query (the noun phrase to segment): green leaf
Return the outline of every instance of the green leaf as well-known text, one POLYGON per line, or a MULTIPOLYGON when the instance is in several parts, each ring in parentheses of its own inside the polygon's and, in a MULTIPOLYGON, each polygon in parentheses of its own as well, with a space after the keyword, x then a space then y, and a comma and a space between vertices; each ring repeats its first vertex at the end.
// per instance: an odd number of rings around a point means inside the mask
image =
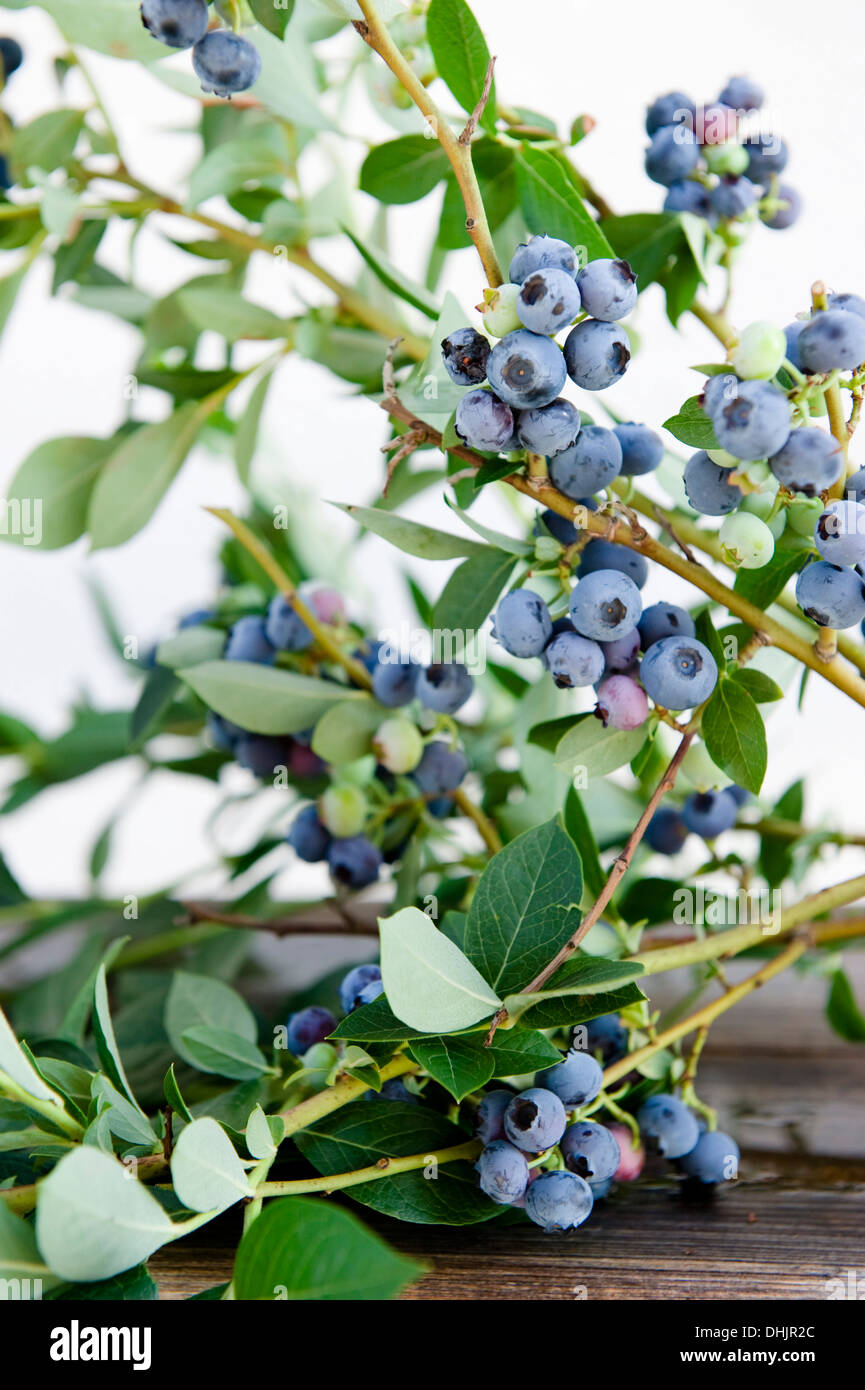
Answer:
POLYGON ((722 642, 713 624, 709 608, 704 608, 697 615, 695 621, 696 636, 710 651, 720 671, 725 669, 727 660, 722 642))
POLYGON ((831 984, 826 1006, 827 1018, 834 1031, 848 1042, 859 1043, 865 1042, 865 1019, 857 1004, 849 978, 843 969, 838 969, 831 975, 831 984))
POLYGON ((423 1068, 459 1102, 466 1096, 479 1089, 492 1077, 495 1063, 491 1050, 483 1048, 482 1043, 463 1037, 451 1037, 441 1036, 416 1041, 411 1044, 410 1051, 423 1068))
MULTIPOLYGON (((70 43, 79 44, 117 59, 139 59, 144 62, 153 62, 165 56, 165 48, 151 37, 141 23, 137 6, 130 7, 126 0, 89 0, 85 6, 78 0, 40 0, 40 7, 54 19, 63 34, 70 43)), ((23 8, 30 5, 30 0, 13 0, 8 8, 23 8)))
POLYGON ((382 203, 391 205, 412 203, 427 195, 446 175, 450 167, 446 155, 437 140, 423 135, 406 135, 392 141, 373 147, 365 159, 360 172, 360 188, 382 203))
POLYGON ((194 1121, 182 1130, 173 1151, 170 1164, 173 1185, 178 1198, 188 1209, 199 1212, 221 1211, 252 1193, 244 1168, 223 1128, 215 1119, 205 1117, 194 1121))
POLYGON ((804 557, 801 550, 792 550, 776 546, 773 556, 767 565, 755 570, 739 569, 733 587, 735 592, 764 611, 779 597, 789 581, 802 566, 804 557))
POLYGON ((70 1287, 62 1287, 58 1293, 49 1296, 56 1302, 103 1301, 117 1302, 122 1301, 157 1301, 159 1297, 158 1287, 144 1265, 140 1265, 111 1279, 87 1283, 78 1283, 70 1287))
POLYGON ((267 734, 291 734, 310 728, 332 706, 346 702, 369 700, 364 692, 351 690, 335 683, 249 662, 223 661, 208 661, 181 671, 180 676, 205 703, 219 714, 251 732, 267 734))
MULTIPOLYGON (((491 230, 497 231, 514 210, 517 201, 514 151, 486 137, 472 143, 472 159, 481 195, 491 230)), ((462 193, 453 174, 449 173, 445 183, 445 191, 436 243, 439 249, 447 251, 472 245, 466 226, 466 213, 462 193)))
POLYGON ((744 667, 732 672, 731 678, 744 687, 756 703, 770 703, 783 698, 783 691, 774 680, 765 673, 754 668, 744 667))
MULTIPOLYGON (((34 1225, 14 1213, 0 1199, 0 1280, 37 1281, 43 1293, 59 1285, 61 1281, 53 1275, 40 1256, 37 1246, 34 1225)), ((15 1296, 7 1286, 5 1297, 11 1299, 15 1296)))
POLYGON ((540 232, 561 238, 577 248, 582 248, 581 263, 599 258, 608 258, 616 255, 601 227, 593 220, 583 202, 577 177, 565 157, 524 143, 516 156, 516 172, 519 201, 527 225, 532 232, 540 232))
POLYGON ((343 228, 345 232, 376 277, 391 292, 420 311, 433 320, 438 319, 440 307, 426 289, 421 285, 416 284, 403 274, 379 249, 362 240, 348 228, 343 228))
POLYGON ((149 521, 183 463, 204 421, 201 403, 187 402, 165 420, 155 424, 143 425, 122 441, 104 465, 94 486, 88 510, 88 527, 94 549, 108 548, 120 545, 133 536, 149 521))
POLYGON ((257 1039, 257 1026, 255 1018, 245 1001, 232 989, 222 981, 180 970, 174 973, 165 1006, 165 1027, 172 1048, 179 1057, 193 1066, 199 1066, 184 1040, 184 1033, 200 1027, 218 1029, 238 1036, 250 1044, 255 1044, 257 1039))
POLYGON ((225 645, 225 632, 206 623, 200 623, 190 627, 182 629, 157 644, 156 661, 159 666, 174 671, 200 664, 206 661, 216 661, 221 655, 225 645))
POLYGON ((273 374, 272 370, 264 372, 256 383, 243 413, 238 421, 234 441, 234 459, 240 481, 247 488, 249 484, 251 467, 255 453, 261 419, 273 374))
POLYGON ((490 860, 481 877, 469 911, 465 940, 466 956, 497 992, 510 993, 530 982, 574 932, 580 921, 579 905, 582 894, 582 877, 579 857, 572 841, 555 818, 516 837, 490 860))
POLYGON ((436 629, 472 633, 482 626, 492 611, 500 594, 509 581, 516 563, 515 557, 488 546, 485 553, 467 558, 454 570, 434 607, 432 624, 436 629))
POLYGON ((172 1062, 164 1079, 163 1088, 165 1098, 171 1108, 185 1123, 189 1124, 193 1122, 193 1118, 182 1096, 175 1074, 175 1064, 172 1062))
POLYGON ((115 1087, 139 1113, 143 1115, 135 1099, 125 1073, 118 1047, 110 1014, 107 990, 106 969, 104 961, 97 971, 94 983, 92 1027, 100 1059, 104 1070, 115 1087))
MULTIPOLYGON (((480 99, 490 59, 489 51, 481 29, 465 0, 432 0, 427 15, 427 38, 433 53, 436 69, 464 111, 470 114, 480 99)), ((495 88, 493 83, 480 125, 494 133, 496 125, 496 109, 495 88)))
POLYGON ((336 504, 362 526, 404 552, 422 559, 433 560, 448 560, 468 556, 489 554, 489 547, 474 540, 438 530, 386 511, 347 504, 336 504))
POLYGON ((527 743, 539 747, 549 752, 554 752, 566 733, 575 727, 578 716, 570 715, 566 715, 543 721, 530 727, 527 736, 527 743))
POLYGON ((294 0, 282 0, 278 8, 273 0, 248 0, 255 20, 279 39, 283 38, 294 9, 294 0))
POLYGON ((396 1017, 383 995, 371 1003, 357 1008, 337 1025, 330 1038, 366 1043, 392 1042, 396 1043, 426 1036, 423 1031, 407 1025, 396 1017))
POLYGON ((407 907, 388 917, 379 919, 382 979, 388 1004, 399 1019, 425 1033, 448 1033, 464 1029, 493 1013, 502 1002, 460 949, 434 925, 430 917, 415 907, 407 907))
POLYGON ((251 182, 271 182, 276 188, 289 172, 288 152, 282 141, 263 139, 260 131, 254 139, 225 141, 209 151, 193 170, 189 184, 189 205, 192 209, 215 195, 227 196, 251 182))
POLYGON ((493 1054, 494 1064, 493 1077, 503 1077, 521 1075, 544 1068, 559 1061, 562 1054, 543 1033, 535 1029, 518 1026, 511 1028, 498 1030, 488 1051, 493 1054))
POLYGON ((703 713, 701 729, 706 748, 713 762, 737 783, 756 794, 762 785, 767 763, 767 748, 765 728, 755 700, 739 682, 721 678, 703 713))
POLYGON ((572 777, 577 769, 582 769, 587 779, 600 777, 631 761, 642 748, 646 732, 642 729, 622 731, 606 727, 590 712, 578 717, 574 725, 563 737, 556 748, 555 767, 572 777))
MULTIPOLYGON (((761 836, 759 862, 760 871, 773 889, 781 885, 791 872, 795 842, 786 837, 765 834, 761 836)), ((804 807, 804 783, 799 779, 787 789, 772 809, 771 817, 801 823, 804 807)))
POLYGON ((579 954, 573 957, 561 967, 543 990, 532 993, 517 993, 507 996, 506 1006, 511 1017, 520 1020, 524 1026, 543 1028, 563 1026, 593 1018, 605 1012, 615 1012, 644 997, 635 982, 643 973, 642 965, 579 954), (610 1005, 611 998, 619 1001, 610 1005))
POLYGON ((319 757, 332 764, 339 765, 354 762, 370 753, 372 736, 389 714, 370 696, 359 700, 347 700, 334 705, 316 723, 312 740, 312 749, 319 757))
POLYGON ((113 1086, 106 1076, 98 1074, 93 1076, 91 1084, 92 1097, 97 1104, 97 1115, 105 1115, 110 1132, 128 1143, 152 1149, 155 1142, 155 1133, 149 1122, 136 1105, 130 1103, 120 1091, 113 1086))
MULTIPOLYGON (((277 1151, 278 1136, 275 1136, 269 1120, 259 1103, 250 1114, 245 1131, 246 1146, 253 1157, 260 1160, 273 1157, 277 1151)), ((284 1133, 284 1123, 279 1116, 273 1117, 274 1125, 280 1134, 284 1133)))
POLYGON ((692 448, 706 450, 719 448, 712 422, 700 405, 698 397, 692 397, 685 402, 678 413, 665 421, 663 427, 671 433, 679 440, 692 448))
POLYGON ((0 1072, 6 1076, 30 1097, 56 1105, 59 1111, 63 1112, 62 1098, 44 1082, 23 1051, 1 1008, 0 1010, 0 1072))
POLYGON ((180 682, 172 671, 158 664, 148 673, 137 703, 130 716, 130 748, 137 749, 157 731, 181 688, 180 682))
POLYGON ((18 502, 22 508, 36 499, 42 508, 38 517, 39 533, 35 539, 33 526, 5 531, 3 536, 18 544, 39 546, 47 550, 62 548, 78 539, 85 530, 90 497, 102 466, 116 446, 116 440, 88 437, 60 437, 45 442, 32 451, 18 469, 10 485, 7 504, 18 502))
POLYGON ((246 300, 240 292, 221 284, 207 285, 200 282, 178 291, 177 298, 183 312, 198 329, 214 331, 232 342, 239 339, 273 339, 286 337, 289 327, 288 323, 267 309, 246 300))
POLYGON ((28 170, 34 168, 50 173, 70 163, 84 123, 85 112, 71 109, 58 109, 46 113, 14 131, 9 152, 12 169, 16 183, 25 182, 28 170))
POLYGON ((658 278, 676 255, 686 248, 684 229, 677 215, 666 213, 639 213, 603 219, 602 229, 616 248, 616 254, 628 261, 637 276, 638 286, 641 291, 658 278))
POLYGON ((200 1024, 185 1029, 180 1037, 184 1048, 183 1058, 200 1071, 226 1076, 238 1080, 248 1080, 262 1075, 269 1070, 266 1060, 258 1047, 248 1039, 227 1029, 200 1024))
POLYGON ((233 1277, 234 1297, 243 1301, 384 1301, 396 1298, 400 1291, 423 1274, 423 1266, 391 1250, 379 1237, 366 1229, 351 1213, 309 1198, 285 1198, 268 1206, 244 1235, 237 1252, 233 1277))
POLYGON ((563 820, 564 828, 576 847, 580 860, 585 887, 595 899, 604 888, 607 878, 600 861, 598 847, 580 794, 572 785, 568 791, 563 811, 563 820))

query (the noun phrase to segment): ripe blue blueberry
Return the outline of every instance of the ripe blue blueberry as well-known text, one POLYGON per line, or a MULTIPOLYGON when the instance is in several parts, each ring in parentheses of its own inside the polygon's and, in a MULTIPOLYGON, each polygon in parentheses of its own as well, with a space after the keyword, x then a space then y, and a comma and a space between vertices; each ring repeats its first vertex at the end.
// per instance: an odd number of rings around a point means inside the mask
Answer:
POLYGON ((683 93, 674 91, 659 97, 648 107, 646 118, 646 132, 650 137, 663 127, 670 127, 680 124, 691 125, 696 112, 696 106, 692 99, 683 93))
POLYGON ((739 383, 735 395, 717 408, 709 411, 719 445, 738 459, 752 461, 765 458, 777 453, 786 443, 791 427, 791 408, 786 396, 769 382, 752 380, 739 383))
MULTIPOLYGON (((358 1006, 374 1002, 383 992, 383 984, 380 978, 376 980, 372 980, 363 987, 358 996, 358 1006)), ((408 1094, 414 1102, 417 1098, 409 1093, 408 1094)))
POLYGON ((407 704, 414 698, 416 679, 419 667, 411 661, 389 661, 376 664, 372 672, 372 689, 375 699, 387 708, 395 708, 407 704))
POLYGON ((732 784, 725 788, 726 793, 732 797, 738 807, 745 805, 751 799, 751 793, 744 788, 736 784, 732 784))
POLYGON ((630 360, 630 342, 627 334, 621 326, 590 318, 582 321, 569 334, 564 346, 564 359, 569 377, 582 389, 597 391, 605 389, 624 375, 630 360))
POLYGON ((639 627, 621 638, 600 644, 603 652, 605 664, 605 674, 609 675, 613 674, 632 673, 640 650, 640 634, 639 627))
POLYGON ((579 410, 570 402, 560 397, 547 405, 518 411, 515 416, 516 435, 520 446, 540 455, 552 457, 567 449, 577 439, 581 426, 581 416, 579 410))
POLYGON ((550 460, 549 475, 555 487, 567 497, 577 500, 608 486, 622 471, 622 447, 615 433, 611 430, 601 426, 585 425, 571 446, 550 460))
POLYGON ((525 1211, 532 1221, 548 1232, 569 1230, 582 1224, 590 1215, 594 1199, 590 1186, 578 1175, 561 1170, 543 1173, 529 1185, 525 1195, 525 1211))
POLYGON ((748 177, 733 175, 724 175, 710 193, 712 208, 719 218, 730 219, 739 217, 758 200, 758 188, 748 177))
POLYGON ((747 138, 744 144, 749 156, 747 176, 757 184, 768 185, 773 175, 780 174, 785 168, 789 158, 789 151, 785 143, 780 138, 770 134, 758 135, 747 138))
POLYGON ((540 596, 528 589, 516 589, 507 594, 500 603, 494 614, 493 636, 513 656, 523 658, 538 656, 542 653, 552 634, 552 621, 546 604, 540 596))
POLYGON ((661 707, 676 711, 695 707, 707 699, 714 689, 718 678, 717 665, 709 649, 696 638, 682 638, 670 636, 654 643, 644 655, 640 668, 640 678, 650 698, 661 707))
POLYGON ((519 1200, 525 1192, 529 1182, 529 1168, 524 1153, 505 1140, 494 1140, 481 1153, 475 1165, 482 1191, 496 1203, 509 1205, 519 1200))
POLYGON ((472 327, 467 327, 453 332, 441 342, 443 363, 452 380, 457 384, 463 386, 476 385, 486 380, 486 365, 490 350, 490 344, 487 338, 472 327))
POLYGON ((415 687, 416 696, 424 706, 438 713, 453 714, 468 700, 472 693, 474 682, 465 665, 458 663, 436 663, 420 670, 416 678, 415 687))
POLYGON ((20 67, 23 60, 23 50, 17 41, 10 37, 1 37, 0 42, 0 66, 2 70, 4 80, 8 81, 9 77, 20 67))
POLYGON ((646 1101, 640 1109, 637 1116, 645 1145, 649 1152, 670 1159, 678 1158, 690 1153, 698 1141, 700 1132, 696 1116, 677 1097, 667 1094, 658 1094, 646 1101))
POLYGON ((567 374, 562 351, 552 339, 522 328, 507 335, 493 347, 487 362, 488 379, 496 395, 509 406, 520 409, 548 404, 559 396, 567 374))
POLYGON ((310 1006, 290 1015, 287 1024, 287 1047, 295 1056, 301 1056, 312 1046, 325 1040, 336 1027, 336 1020, 327 1008, 319 1006, 310 1006))
POLYGON ((827 302, 829 309, 841 309, 858 315, 865 318, 865 298, 853 293, 846 292, 829 294, 827 302))
POLYGON ((640 589, 644 586, 648 577, 648 560, 638 552, 599 537, 590 541, 582 552, 577 573, 578 579, 582 580, 589 574, 602 570, 616 569, 627 575, 640 589))
POLYGON ((596 1098, 603 1084, 603 1071, 596 1059, 587 1051, 568 1050, 562 1061, 538 1073, 535 1078, 536 1086, 555 1095, 566 1109, 581 1108, 596 1098))
MULTIPOLYGON (((576 526, 566 518, 548 509, 540 514, 540 519, 553 537, 563 546, 573 545, 579 538, 579 532, 576 526)), ((585 505, 587 499, 581 499, 585 505)))
POLYGON ((522 281, 515 305, 518 317, 525 328, 537 334, 553 335, 574 319, 580 311, 581 296, 573 275, 564 269, 550 267, 540 269, 530 274, 522 281))
POLYGON ((0 192, 8 191, 13 185, 9 171, 8 163, 4 155, 0 155, 0 192))
POLYGON ((290 746, 286 740, 274 737, 245 732, 236 741, 234 747, 234 756, 238 765, 253 773, 258 777, 264 779, 272 779, 277 770, 287 766, 290 746))
POLYGON ((693 179, 686 178, 678 180, 670 185, 663 204, 663 210, 669 212, 688 212, 712 222, 715 217, 710 190, 701 183, 693 179))
POLYGON ((847 499, 862 503, 865 502, 865 468, 861 468, 846 480, 844 486, 844 494, 847 499))
POLYGON ((382 864, 382 852, 363 835, 357 835, 350 837, 333 839, 327 851, 327 860, 331 876, 335 883, 352 890, 358 890, 376 881, 382 864))
POLYGON ((246 90, 254 84, 261 72, 261 57, 256 47, 242 36, 224 29, 216 29, 209 32, 194 45, 192 56, 193 68, 201 83, 203 92, 213 92, 216 96, 230 98, 233 93, 246 90))
POLYGON ((691 456, 684 470, 683 480, 685 492, 693 509, 705 515, 724 515, 735 510, 742 500, 743 494, 740 488, 730 480, 731 470, 723 468, 713 462, 705 451, 701 450, 691 456))
POLYGON ((373 1101, 377 1099, 388 1101, 394 1101, 414 1105, 420 1104, 420 1098, 414 1093, 408 1090, 401 1078, 391 1078, 383 1083, 381 1089, 378 1093, 370 1089, 363 1096, 363 1101, 373 1101))
POLYGON ((206 721, 206 727, 211 745, 219 751, 228 752, 233 752, 236 741, 248 731, 209 710, 206 721))
POLYGON ((695 1178, 704 1183, 713 1184, 736 1179, 738 1175, 740 1152, 735 1140, 727 1134, 718 1130, 704 1132, 693 1149, 681 1159, 680 1167, 687 1176, 695 1178))
POLYGON ((264 619, 257 616, 247 616, 239 619, 230 630, 223 656, 225 660, 244 661, 272 665, 276 656, 275 648, 268 639, 264 619))
POLYGON ((796 585, 796 599, 805 614, 819 625, 842 630, 853 626, 865 618, 865 585, 856 570, 843 568, 822 560, 810 564, 799 574, 796 585))
POLYGON ((594 685, 603 676, 605 667, 604 654, 598 643, 585 638, 570 630, 554 635, 544 653, 544 662, 558 688, 576 688, 594 685))
POLYGON ((763 105, 765 98, 764 91, 760 86, 747 76, 734 76, 729 79, 719 97, 719 102, 738 111, 752 111, 758 109, 763 105))
POLYGON ((596 1017, 586 1023, 586 1050, 594 1056, 600 1053, 600 1059, 606 1066, 626 1055, 628 1048, 628 1031, 618 1014, 610 1013, 596 1017))
POLYGON ((540 1153, 558 1144, 566 1127, 565 1109, 561 1099, 549 1089, 538 1086, 528 1089, 512 1097, 505 1110, 504 1127, 508 1140, 523 1152, 540 1153))
POLYGON ((621 1152, 616 1138, 606 1127, 589 1120, 582 1120, 568 1127, 561 1141, 561 1150, 567 1169, 591 1183, 602 1183, 614 1177, 621 1160, 621 1152))
POLYGON ((504 1138, 504 1116, 508 1105, 513 1098, 514 1092, 503 1089, 497 1089, 484 1094, 479 1104, 476 1117, 476 1137, 485 1145, 504 1138))
POLYGON ((704 792, 695 792, 687 798, 682 808, 682 819, 688 829, 706 839, 712 839, 732 828, 737 819, 738 807, 735 801, 726 791, 709 790, 704 792))
POLYGON ((865 506, 855 501, 843 500, 832 500, 815 525, 814 534, 815 544, 823 559, 837 565, 855 565, 865 561, 865 506))
POLYGON ((645 841, 648 847, 658 854, 674 855, 683 847, 688 835, 688 830, 679 812, 672 807, 661 807, 654 814, 645 832, 645 841))
POLYGON ((209 22, 208 0, 141 0, 140 11, 142 22, 156 40, 175 49, 187 49, 199 42, 207 31, 209 22))
POLYGON ((668 186, 684 179, 696 168, 699 160, 699 147, 693 131, 683 124, 662 126, 653 133, 645 158, 645 170, 651 181, 668 186))
POLYGON ((664 457, 664 445, 660 436, 646 425, 633 422, 629 422, 615 426, 613 431, 619 441, 622 451, 622 474, 629 476, 641 476, 656 470, 664 457))
POLYGON ((657 603, 643 610, 638 626, 641 646, 645 651, 654 643, 666 637, 677 636, 694 637, 695 627, 693 620, 688 612, 675 604, 657 603))
POLYGON ((528 242, 519 245, 511 261, 509 269, 509 280, 520 285, 530 275, 542 269, 559 267, 575 278, 579 267, 574 249, 562 240, 544 235, 531 236, 528 242))
POLYGON ((844 467, 844 458, 840 446, 831 434, 813 425, 792 430, 782 448, 769 458, 769 465, 773 474, 786 489, 813 497, 831 487, 841 475, 844 467))
POLYGON ((411 776, 425 795, 444 793, 455 790, 463 780, 468 770, 468 763, 464 753, 460 750, 453 748, 443 740, 437 739, 427 744, 420 761, 411 776))
POLYGON ((772 210, 760 213, 760 218, 764 225, 771 229, 782 230, 789 228, 797 221, 802 209, 802 198, 796 189, 787 184, 779 184, 776 196, 780 206, 774 206, 772 210))
POLYGON ((313 863, 324 860, 331 841, 331 834, 322 823, 314 805, 308 805, 297 814, 286 837, 288 843, 302 861, 313 863))
POLYGON ((266 635, 272 646, 279 650, 294 652, 306 650, 313 643, 313 636, 304 622, 294 610, 286 597, 280 593, 271 600, 268 609, 265 628, 266 635))
POLYGON ((701 400, 703 408, 710 418, 714 419, 714 415, 727 403, 734 398, 737 393, 740 383, 737 377, 732 372, 722 372, 708 378, 704 385, 701 400))
POLYGON ((584 311, 596 320, 615 322, 631 313, 636 305, 638 294, 635 274, 627 261, 619 259, 600 258, 591 262, 581 269, 577 277, 577 281, 584 311))
POLYGON ((631 579, 617 570, 599 570, 580 578, 571 595, 569 609, 571 620, 579 633, 596 641, 608 641, 624 636, 636 626, 642 611, 640 591, 631 579))
POLYGON ((830 309, 818 313, 805 324, 798 341, 799 355, 808 373, 820 373, 829 372, 837 368, 846 369, 857 367, 865 360, 865 317, 844 309, 830 309))
POLYGON ((488 390, 476 389, 466 393, 460 400, 456 408, 455 426, 456 434, 472 448, 485 452, 498 452, 509 448, 514 434, 514 418, 509 406, 488 390))
POLYGON ((344 1012, 348 1014, 358 1007, 361 995, 365 988, 372 983, 381 983, 381 970, 379 965, 374 963, 359 965, 351 969, 342 980, 339 986, 339 994, 340 1002, 344 1012))
POLYGON ((806 325, 807 320, 795 320, 786 326, 784 331, 787 345, 786 355, 791 364, 799 370, 804 370, 799 354, 798 341, 802 331, 806 325))

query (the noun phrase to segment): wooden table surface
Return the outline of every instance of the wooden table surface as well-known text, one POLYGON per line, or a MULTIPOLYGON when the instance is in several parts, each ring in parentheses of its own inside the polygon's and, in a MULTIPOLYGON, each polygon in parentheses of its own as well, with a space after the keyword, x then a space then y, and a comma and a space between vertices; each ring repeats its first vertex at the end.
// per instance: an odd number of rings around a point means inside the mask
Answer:
MULTIPOLYGON (((834 1279, 865 1278, 865 1048, 845 1044, 830 1031, 823 1016, 826 982, 786 973, 716 1021, 700 1065, 699 1093, 719 1111, 719 1123, 736 1136, 742 1149, 741 1179, 709 1201, 690 1201, 666 1173, 619 1187, 580 1230, 552 1237, 531 1226, 448 1228, 400 1224, 355 1206, 354 1210, 396 1247, 426 1263, 428 1273, 403 1295, 408 1300, 554 1300, 582 1298, 607 1300, 826 1299, 834 1279)), ((239 1233, 239 1214, 233 1213, 156 1254, 149 1263, 163 1299, 180 1299, 229 1278, 239 1233)), ((848 965, 860 998, 865 994, 865 960, 851 956, 848 965)), ((665 978, 663 995, 672 1000, 685 981, 665 978)), ((732 982, 754 968, 731 964, 727 973, 732 982)), ((664 1003, 662 992, 655 986, 652 1000, 664 1003)))

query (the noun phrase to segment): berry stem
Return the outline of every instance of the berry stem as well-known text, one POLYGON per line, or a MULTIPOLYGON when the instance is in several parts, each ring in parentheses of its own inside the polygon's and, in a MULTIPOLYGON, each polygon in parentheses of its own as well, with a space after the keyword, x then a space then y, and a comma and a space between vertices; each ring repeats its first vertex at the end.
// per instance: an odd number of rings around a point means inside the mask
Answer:
POLYGON ((716 312, 709 309, 698 300, 694 300, 690 307, 690 312, 709 329, 726 350, 730 350, 736 343, 737 337, 735 329, 729 321, 724 312, 716 312))
POLYGON ((458 1161, 470 1161, 477 1157, 483 1147, 478 1140, 470 1140, 458 1145, 434 1151, 399 1157, 383 1157, 374 1164, 360 1169, 342 1173, 330 1174, 308 1179, 266 1182, 257 1189, 257 1198, 265 1198, 318 1193, 325 1194, 399 1174, 424 1168, 431 1164, 440 1165, 458 1161))
POLYGON ((502 847, 502 841, 494 824, 478 805, 472 802, 463 788, 458 788, 448 794, 459 807, 463 814, 475 824, 485 844, 491 853, 496 854, 502 847))

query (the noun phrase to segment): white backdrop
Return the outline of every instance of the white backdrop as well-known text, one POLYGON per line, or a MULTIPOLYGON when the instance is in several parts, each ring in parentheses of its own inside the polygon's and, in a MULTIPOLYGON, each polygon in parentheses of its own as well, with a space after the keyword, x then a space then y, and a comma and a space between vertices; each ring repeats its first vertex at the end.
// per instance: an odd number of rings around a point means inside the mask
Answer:
MULTIPOLYGON (((729 0, 723 8, 656 6, 625 0, 608 12, 559 0, 475 0, 474 8, 498 57, 497 79, 503 99, 550 113, 565 130, 578 112, 592 113, 598 127, 577 153, 579 163, 619 212, 660 208, 662 191, 642 174, 644 107, 659 92, 682 87, 699 100, 714 98, 729 74, 746 71, 766 85, 773 121, 793 151, 787 176, 803 190, 807 208, 797 228, 782 234, 758 229, 740 267, 733 316, 740 324, 757 317, 785 323, 808 302, 809 284, 820 276, 838 290, 865 291, 861 62, 865 36, 865 10, 848 6, 841 33, 824 32, 806 0, 729 0)), ((147 642, 170 630, 180 613, 206 602, 218 577, 215 555, 222 532, 202 506, 242 502, 229 462, 196 451, 152 523, 125 548, 89 556, 85 543, 49 555, 0 543, 4 659, 0 705, 51 733, 62 729, 74 698, 83 692, 103 708, 132 701, 134 688, 105 643, 85 583, 94 575, 110 596, 123 629, 147 642)), ((266 412, 260 464, 279 480, 280 494, 330 529, 323 560, 348 588, 358 614, 388 625, 410 613, 387 546, 368 538, 349 564, 342 549, 353 528, 320 499, 369 501, 381 476, 381 413, 313 365, 291 360, 282 368, 266 412)), ((3 415, 0 493, 22 458, 39 442, 58 434, 109 433, 124 416, 123 383, 136 355, 133 330, 50 294, 50 266, 31 274, 0 349, 3 415)), ((771 715, 768 798, 799 775, 812 774, 809 817, 863 830, 864 714, 820 680, 810 680, 801 719, 790 701, 771 715)), ((88 852, 111 808, 126 802, 136 776, 131 764, 120 764, 52 792, 5 822, 1 847, 33 895, 46 896, 85 891, 88 852)), ((128 808, 104 886, 113 893, 145 892, 208 861, 204 824, 216 792, 192 779, 166 778, 128 808)), ((93 55, 88 60, 136 175, 175 195, 198 152, 188 128, 195 105, 132 65, 93 55)), ((666 321, 659 291, 650 290, 633 321, 645 346, 609 400, 623 415, 658 425, 697 387, 688 365, 715 356, 717 349, 700 325, 686 317, 677 336, 666 321)), ((50 62, 62 45, 42 11, 0 11, 0 31, 20 38, 28 58, 2 99, 18 123, 53 103, 50 62)), ((146 233, 134 253, 141 287, 162 294, 201 267, 146 233)), ((301 273, 257 258, 250 282, 252 295, 284 312, 320 296, 301 273)), ((393 255, 412 273, 432 233, 437 209, 426 203, 394 214, 393 255)), ((481 287, 473 252, 456 259, 449 282, 464 304, 476 303, 481 287)), ((416 517, 453 526, 440 499, 428 494, 411 506, 416 517)), ((333 243, 318 248, 322 261, 350 278, 355 261, 333 243)), ((646 591, 647 601, 682 597, 674 581, 655 572, 646 591)), ((126 266, 126 236, 120 229, 107 247, 115 266, 126 266)), ((414 569, 433 592, 444 583, 442 567, 414 569)), ((394 132, 366 116, 362 135, 388 139, 394 132)), ((507 520, 507 503, 496 501, 490 515, 507 520)), ((144 392, 141 410, 164 408, 144 392)))

